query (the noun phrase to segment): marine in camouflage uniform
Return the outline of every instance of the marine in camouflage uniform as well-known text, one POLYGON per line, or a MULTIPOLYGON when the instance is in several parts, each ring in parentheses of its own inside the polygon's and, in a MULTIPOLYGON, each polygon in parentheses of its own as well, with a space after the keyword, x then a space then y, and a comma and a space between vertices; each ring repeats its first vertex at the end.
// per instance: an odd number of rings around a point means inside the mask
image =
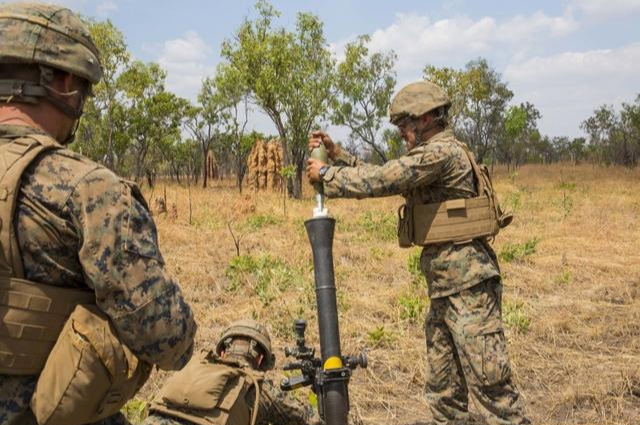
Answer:
MULTIPOLYGON (((479 411, 489 424, 525 424, 530 422, 524 415, 522 401, 512 381, 501 315, 501 297, 502 287, 496 254, 484 238, 477 238, 465 243, 445 242, 424 246, 420 261, 421 270, 427 281, 431 305, 425 325, 428 363, 427 396, 435 424, 468 423, 468 399, 471 398, 479 411)), ((325 132, 313 132, 309 142, 310 149, 324 143, 333 162, 332 167, 310 158, 306 173, 311 182, 323 180, 325 195, 329 197, 360 198, 402 195, 408 206, 437 203, 449 200, 479 197, 470 158, 447 126, 446 117, 450 103, 446 95, 439 87, 427 82, 417 82, 403 88, 391 103, 391 121, 398 126, 407 145, 408 153, 396 160, 391 160, 380 166, 366 164, 336 146, 325 132)))
MULTIPOLYGON (((143 197, 135 185, 120 178, 109 170, 67 149, 61 148, 41 154, 23 174, 15 211, 14 222, 24 270, 24 278, 41 284, 91 290, 95 292, 96 305, 107 315, 122 341, 142 360, 166 370, 181 369, 191 357, 196 326, 193 315, 176 282, 167 273, 158 245, 156 228, 143 197)), ((36 77, 22 86, 22 91, 7 93, 6 86, 0 87, 0 146, 29 135, 48 135, 63 144, 70 141, 90 85, 98 82, 101 72, 96 49, 85 27, 71 11, 52 5, 20 3, 0 6, 0 80, 24 79, 22 75, 11 75, 18 68, 21 73, 35 71, 36 77), (70 81, 77 83, 79 89, 61 94, 60 87, 70 81)), ((29 405, 38 376, 0 375, 0 423, 4 425, 25 425, 36 424, 29 405)), ((128 423, 120 413, 97 423, 107 425, 128 423)))
MULTIPOLYGON (((181 406, 173 405, 165 399, 176 395, 171 393, 174 388, 182 389, 184 383, 191 382, 190 394, 180 394, 179 398, 190 398, 210 397, 217 383, 207 382, 195 382, 194 376, 222 376, 213 372, 216 365, 224 365, 247 370, 259 379, 259 395, 256 425, 303 425, 320 423, 319 416, 311 406, 304 406, 294 398, 277 388, 271 380, 265 378, 265 372, 273 367, 275 359, 271 351, 271 342, 266 328, 253 320, 241 320, 231 324, 223 333, 215 348, 215 353, 203 352, 204 356, 195 355, 185 369, 173 375, 160 392, 150 407, 151 412, 143 425, 195 425, 195 423, 178 414, 196 415, 195 420, 207 415, 214 417, 218 409, 214 409, 210 412, 191 408, 193 400, 182 400, 181 406)), ((204 423, 236 425, 249 425, 250 421, 239 423, 231 417, 221 420, 219 416, 212 420, 203 419, 204 423)), ((254 407, 256 393, 255 388, 251 385, 245 395, 244 406, 254 407)), ((233 393, 225 387, 225 394, 233 393)), ((221 405, 225 401, 221 401, 216 404, 221 405)))

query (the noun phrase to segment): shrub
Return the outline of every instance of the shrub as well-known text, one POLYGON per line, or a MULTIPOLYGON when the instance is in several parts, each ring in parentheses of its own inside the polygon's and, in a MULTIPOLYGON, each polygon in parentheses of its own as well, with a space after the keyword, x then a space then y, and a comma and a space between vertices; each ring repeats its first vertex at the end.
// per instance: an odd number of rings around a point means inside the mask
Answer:
POLYGON ((250 231, 256 231, 266 226, 280 224, 282 221, 282 219, 268 214, 262 215, 254 215, 248 218, 243 224, 243 229, 250 231))
POLYGON ((397 302, 400 309, 400 319, 407 320, 412 323, 418 323, 422 321, 426 310, 428 308, 429 302, 427 298, 418 294, 407 293, 400 296, 397 302))
POLYGON ((366 211, 360 218, 358 224, 359 229, 375 239, 386 241, 394 241, 397 237, 397 219, 394 214, 372 211, 366 211))
POLYGON ((531 255, 536 252, 537 245, 539 242, 539 238, 532 238, 521 244, 513 243, 508 243, 503 246, 499 254, 499 258, 503 261, 507 262, 511 262, 515 261, 517 262, 522 261, 531 255))
POLYGON ((528 331, 531 321, 531 319, 526 315, 524 301, 518 301, 516 302, 505 302, 503 305, 503 315, 504 323, 510 328, 519 333, 526 334, 528 331))
POLYGON ((368 332, 368 341, 375 347, 388 346, 395 340, 391 332, 385 329, 384 325, 381 325, 368 332))
POLYGON ((301 274, 279 259, 275 259, 268 255, 255 258, 250 255, 242 255, 234 258, 230 261, 229 265, 225 271, 225 275, 230 281, 229 291, 233 291, 237 290, 241 287, 252 287, 255 294, 265 306, 268 305, 294 284, 301 287, 303 282, 301 274))

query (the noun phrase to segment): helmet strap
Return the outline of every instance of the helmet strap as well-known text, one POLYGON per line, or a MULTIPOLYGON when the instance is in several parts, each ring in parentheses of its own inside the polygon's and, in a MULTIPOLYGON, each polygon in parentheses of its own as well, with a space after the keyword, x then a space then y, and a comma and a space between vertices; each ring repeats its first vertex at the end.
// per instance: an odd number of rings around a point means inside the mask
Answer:
POLYGON ((40 79, 40 86, 46 89, 46 94, 44 97, 47 101, 66 115, 75 120, 79 120, 82 115, 82 112, 86 98, 86 95, 80 90, 75 90, 71 92, 63 93, 50 86, 54 79, 54 73, 52 69, 40 65, 41 74, 40 79), (79 97, 78 107, 74 108, 62 99, 69 98, 79 97))

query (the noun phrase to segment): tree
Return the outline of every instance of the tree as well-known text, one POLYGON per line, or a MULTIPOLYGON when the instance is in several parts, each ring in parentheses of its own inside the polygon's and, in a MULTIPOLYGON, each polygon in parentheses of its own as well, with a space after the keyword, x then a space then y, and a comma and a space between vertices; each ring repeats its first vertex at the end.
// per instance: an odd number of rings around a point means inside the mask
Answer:
POLYGON ((208 181, 207 155, 215 140, 221 138, 222 111, 227 106, 217 91, 217 87, 213 78, 206 78, 203 82, 201 90, 198 97, 199 106, 189 108, 187 112, 187 118, 185 122, 185 126, 195 140, 199 143, 201 150, 203 164, 202 168, 203 186, 206 189, 208 181))
POLYGON ((539 138, 539 133, 537 127, 537 120, 541 118, 540 112, 531 103, 527 102, 516 106, 512 106, 507 109, 504 116, 503 132, 502 136, 499 140, 497 148, 498 153, 507 164, 515 170, 519 164, 526 160, 530 151, 530 142, 535 138, 539 138))
POLYGON ((386 154, 386 156, 389 160, 396 159, 400 157, 406 153, 406 148, 400 132, 397 128, 391 129, 384 129, 382 137, 388 147, 386 154))
POLYGON ((124 89, 127 99, 125 107, 127 132, 131 140, 131 158, 134 177, 138 183, 144 175, 150 185, 154 184, 155 176, 161 155, 158 150, 163 143, 169 139, 173 140, 179 137, 181 123, 188 107, 188 101, 166 91, 164 86, 165 72, 155 63, 147 64, 137 61, 119 77, 119 82, 124 89))
POLYGON ((581 124, 581 128, 590 136, 590 144, 596 149, 599 161, 605 161, 611 163, 624 165, 630 167, 636 166, 640 155, 640 94, 636 99, 635 105, 623 103, 622 109, 619 113, 610 105, 603 105, 590 117, 581 124))
POLYGON ((462 70, 456 70, 452 68, 446 67, 439 68, 432 65, 426 65, 423 71, 423 75, 424 79, 437 85, 443 89, 447 94, 452 103, 448 115, 450 124, 456 133, 461 125, 470 95, 470 79, 468 73, 462 70))
POLYGON ((236 186, 241 194, 242 192, 242 184, 247 168, 247 158, 255 139, 245 137, 245 130, 248 122, 249 104, 249 90, 243 85, 243 81, 237 69, 226 64, 223 64, 218 67, 215 83, 218 88, 218 94, 222 107, 222 120, 226 129, 225 133, 230 137, 226 138, 228 147, 234 167, 236 178, 236 186))
POLYGON ((483 161, 489 154, 495 160, 496 143, 502 132, 502 127, 507 106, 513 95, 499 73, 492 69, 486 59, 480 58, 468 63, 463 71, 450 68, 438 68, 428 64, 423 72, 426 79, 442 87, 449 96, 452 102, 450 113, 450 121, 457 137, 467 142, 476 154, 478 161, 483 161))
POLYGON ((376 141, 378 133, 383 124, 383 120, 386 116, 396 81, 396 77, 393 68, 397 57, 394 52, 370 54, 367 44, 371 41, 369 35, 359 36, 355 42, 347 44, 344 61, 338 65, 336 83, 337 95, 333 100, 332 105, 333 113, 331 118, 335 125, 346 125, 351 131, 350 138, 360 140, 373 149, 383 162, 388 160, 384 147, 376 141))
POLYGON ((112 170, 123 171, 118 165, 117 160, 122 157, 127 148, 123 122, 124 114, 122 102, 123 90, 119 81, 118 77, 130 65, 130 57, 123 34, 108 20, 105 22, 89 22, 89 29, 93 39, 101 54, 101 63, 103 70, 103 76, 100 82, 93 87, 93 96, 88 99, 77 135, 78 142, 74 145, 74 149, 80 150, 84 154, 93 159, 102 162, 112 170))
POLYGON ((464 137, 476 151, 478 161, 482 162, 488 154, 492 155, 492 164, 495 157, 496 142, 502 130, 503 120, 507 105, 513 95, 505 83, 501 81, 501 75, 491 68, 485 58, 467 63, 466 70, 469 87, 469 97, 464 110, 462 124, 464 137))
POLYGON ((273 20, 280 15, 268 2, 260 0, 256 5, 259 16, 255 21, 245 20, 232 39, 224 40, 222 48, 222 57, 228 65, 236 70, 244 86, 249 90, 251 102, 256 105, 273 121, 283 145, 285 165, 294 164, 296 168, 295 179, 288 184, 289 193, 298 198, 302 195, 301 187, 307 151, 306 144, 309 132, 326 113, 332 86, 332 74, 334 63, 323 35, 323 24, 314 14, 298 13, 295 32, 274 27, 273 20))

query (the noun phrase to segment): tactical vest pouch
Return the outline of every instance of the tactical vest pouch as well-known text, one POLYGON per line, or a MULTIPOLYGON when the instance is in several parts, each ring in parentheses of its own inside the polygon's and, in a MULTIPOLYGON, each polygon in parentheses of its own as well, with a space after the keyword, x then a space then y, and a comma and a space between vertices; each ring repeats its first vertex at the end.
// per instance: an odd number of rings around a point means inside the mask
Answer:
POLYGON ((260 372, 255 372, 256 376, 243 368, 215 362, 207 355, 193 358, 181 371, 177 372, 168 379, 150 406, 150 413, 156 412, 166 416, 182 419, 198 425, 219 425, 254 424, 256 419, 259 399, 259 383, 262 378, 260 372), (256 397, 252 413, 244 398, 252 384, 256 389, 256 397))
POLYGON ((414 236, 414 224, 412 206, 405 204, 399 207, 398 212, 398 226, 397 231, 399 246, 403 248, 407 248, 413 246, 414 236))
POLYGON ((136 393, 149 377, 151 366, 145 362, 140 360, 125 346, 120 342, 106 315, 93 305, 78 305, 66 322, 39 378, 31 402, 31 408, 39 425, 80 425, 94 422, 114 414, 136 393))
POLYGON ((82 303, 89 304, 94 302, 96 294, 92 291, 70 288, 56 287, 0 275, 0 315, 2 322, 0 329, 0 374, 15 375, 38 375, 44 367, 46 360, 71 312, 77 304, 82 303))
POLYGON ((498 231, 498 224, 487 196, 472 198, 451 200, 440 203, 417 205, 413 206, 412 220, 414 233, 413 240, 416 245, 426 245, 447 242, 461 243, 477 238, 496 235, 498 231))

